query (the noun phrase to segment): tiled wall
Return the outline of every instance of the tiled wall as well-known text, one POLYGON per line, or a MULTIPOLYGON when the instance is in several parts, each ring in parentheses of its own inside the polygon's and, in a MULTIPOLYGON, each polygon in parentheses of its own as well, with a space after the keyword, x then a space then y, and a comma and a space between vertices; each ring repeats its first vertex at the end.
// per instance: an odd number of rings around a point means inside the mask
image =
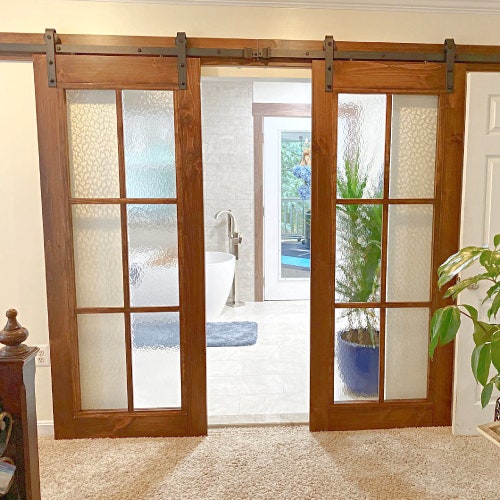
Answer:
POLYGON ((207 79, 202 82, 202 126, 203 148, 205 223, 205 247, 207 251, 227 251, 227 217, 225 216, 216 221, 213 215, 220 210, 232 210, 236 217, 239 231, 243 238, 239 251, 239 260, 236 265, 236 272, 240 301, 254 301, 254 188, 253 135, 252 100, 253 93, 251 81, 228 81, 207 79))

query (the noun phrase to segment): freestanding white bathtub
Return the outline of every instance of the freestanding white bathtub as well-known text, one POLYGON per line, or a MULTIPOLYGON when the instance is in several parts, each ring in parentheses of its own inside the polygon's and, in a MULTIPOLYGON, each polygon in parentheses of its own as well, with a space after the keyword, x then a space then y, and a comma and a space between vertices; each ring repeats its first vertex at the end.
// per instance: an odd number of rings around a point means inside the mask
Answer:
POLYGON ((228 298, 231 288, 235 271, 235 256, 231 254, 222 252, 205 252, 205 272, 206 308, 206 322, 214 321, 221 313, 228 298))

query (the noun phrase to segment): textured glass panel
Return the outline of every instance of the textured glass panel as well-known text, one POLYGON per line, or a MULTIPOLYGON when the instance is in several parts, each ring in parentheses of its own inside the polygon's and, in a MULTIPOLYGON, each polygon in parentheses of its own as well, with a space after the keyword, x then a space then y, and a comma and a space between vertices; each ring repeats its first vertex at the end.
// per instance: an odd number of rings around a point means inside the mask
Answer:
POLYGON ((386 100, 386 95, 354 94, 339 94, 338 113, 338 127, 337 186, 338 198, 382 198, 385 142, 386 100), (349 177, 354 182, 348 182, 349 177))
POLYGON ((389 209, 388 234, 387 301, 428 301, 430 297, 430 280, 432 245, 432 226, 433 210, 431 205, 391 205, 389 209))
POLYGON ((302 131, 281 131, 280 142, 280 149, 281 171, 280 175, 281 195, 280 203, 281 229, 280 279, 310 279, 310 224, 311 216, 310 212, 311 160, 311 154, 310 129, 302 131))
POLYGON ((351 204, 338 204, 337 208, 336 241, 335 297, 337 302, 371 302, 380 300, 380 273, 382 226, 382 205, 376 204, 365 205, 351 204))
POLYGON ((124 327, 124 318, 122 314, 78 315, 78 341, 81 395, 82 410, 103 409, 120 409, 127 408, 126 355, 124 327))
POLYGON ((177 214, 175 205, 129 205, 127 208, 128 214, 129 262, 130 270, 130 293, 132 306, 174 306, 179 304, 179 296, 177 227, 177 214))
POLYGON ((123 118, 127 197, 148 198, 172 198, 176 196, 175 147, 173 91, 158 91, 128 90, 123 92, 123 118))
POLYGON ((78 198, 119 197, 119 178, 117 134, 117 122, 115 90, 66 90, 67 106, 69 153, 71 188, 72 196, 78 198))
POLYGON ((402 399, 427 398, 428 348, 429 326, 429 310, 425 308, 407 308, 403 309, 386 309, 385 374, 385 399, 402 399))
POLYGON ((179 330, 179 313, 146 313, 144 314, 132 314, 132 354, 134 401, 134 408, 181 407, 180 337, 179 330))
POLYGON ((379 332, 380 326, 379 315, 379 309, 370 309, 335 309, 335 351, 334 374, 334 401, 363 400, 378 399, 379 369, 379 332))
POLYGON ((434 194, 437 118, 438 96, 402 95, 393 95, 390 184, 390 197, 397 198, 432 198, 434 194))
POLYGON ((73 231, 77 307, 104 307, 123 306, 123 283, 120 208, 116 205, 73 205, 73 231))

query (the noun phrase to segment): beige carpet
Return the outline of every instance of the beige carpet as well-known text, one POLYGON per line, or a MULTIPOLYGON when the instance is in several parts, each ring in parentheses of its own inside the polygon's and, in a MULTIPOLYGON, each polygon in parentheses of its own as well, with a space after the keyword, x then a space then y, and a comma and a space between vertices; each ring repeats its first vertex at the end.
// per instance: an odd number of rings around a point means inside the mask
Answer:
POLYGON ((305 426, 278 426, 272 427, 225 428, 211 429, 207 438, 151 438, 56 441, 49 438, 40 439, 42 500, 178 499, 440 499, 500 499, 500 449, 484 438, 453 437, 449 428, 438 428, 348 432, 310 433, 305 426))

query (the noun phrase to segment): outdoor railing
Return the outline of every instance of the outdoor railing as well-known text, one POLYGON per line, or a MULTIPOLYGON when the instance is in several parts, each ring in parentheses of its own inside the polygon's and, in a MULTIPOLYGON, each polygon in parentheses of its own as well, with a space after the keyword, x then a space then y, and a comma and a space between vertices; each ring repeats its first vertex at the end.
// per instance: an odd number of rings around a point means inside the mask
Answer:
POLYGON ((310 208, 310 200, 304 200, 300 198, 281 198, 281 240, 292 239, 301 239, 306 237, 306 212, 308 212, 310 208))

